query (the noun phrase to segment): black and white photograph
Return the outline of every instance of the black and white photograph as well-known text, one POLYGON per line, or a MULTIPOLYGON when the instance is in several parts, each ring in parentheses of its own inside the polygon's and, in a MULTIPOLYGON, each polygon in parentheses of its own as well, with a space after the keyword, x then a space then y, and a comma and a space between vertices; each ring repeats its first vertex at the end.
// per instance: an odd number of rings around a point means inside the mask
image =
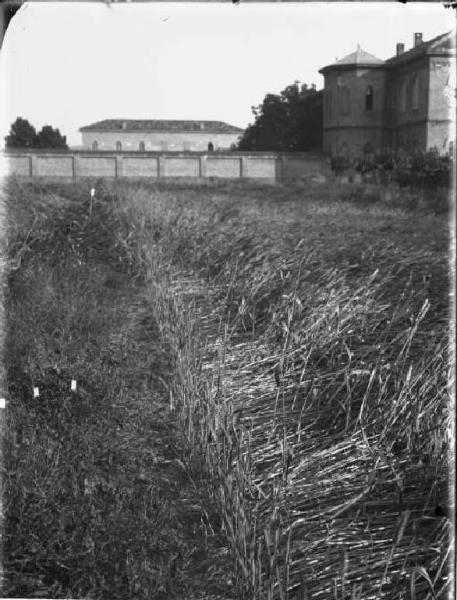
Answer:
POLYGON ((451 3, 427 2, 85 1, 5 1, 0 7, 0 597, 7 599, 130 600, 447 600, 455 597, 455 289, 456 15, 451 3))

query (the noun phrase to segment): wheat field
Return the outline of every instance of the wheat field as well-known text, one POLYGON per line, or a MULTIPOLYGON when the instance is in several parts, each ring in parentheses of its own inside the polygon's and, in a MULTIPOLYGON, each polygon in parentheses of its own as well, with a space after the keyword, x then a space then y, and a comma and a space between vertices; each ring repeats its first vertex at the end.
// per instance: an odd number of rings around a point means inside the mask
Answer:
POLYGON ((450 391, 453 383, 450 324, 449 214, 433 206, 362 200, 336 186, 188 185, 91 182, 65 185, 10 182, 3 190, 4 319, 3 384, 7 401, 3 435, 3 597, 149 598, 277 600, 333 599, 441 600, 452 592, 452 499, 450 495, 454 425, 450 391))

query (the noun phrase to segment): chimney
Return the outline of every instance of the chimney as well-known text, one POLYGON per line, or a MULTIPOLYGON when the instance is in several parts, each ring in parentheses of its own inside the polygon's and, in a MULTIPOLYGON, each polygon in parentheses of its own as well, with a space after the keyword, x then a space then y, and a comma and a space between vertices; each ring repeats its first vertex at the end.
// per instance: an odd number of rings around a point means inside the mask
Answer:
POLYGON ((422 44, 423 39, 422 41, 423 34, 421 33, 415 33, 414 36, 414 47, 416 47, 422 44))
POLYGON ((404 53, 405 46, 404 43, 397 43, 396 46, 396 56, 399 56, 404 53))

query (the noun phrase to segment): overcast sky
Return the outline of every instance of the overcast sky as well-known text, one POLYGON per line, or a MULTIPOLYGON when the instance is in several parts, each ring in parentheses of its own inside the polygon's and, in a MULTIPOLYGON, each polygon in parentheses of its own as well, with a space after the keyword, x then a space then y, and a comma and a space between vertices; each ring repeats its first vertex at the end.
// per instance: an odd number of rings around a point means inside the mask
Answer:
POLYGON ((425 41, 454 27, 454 13, 439 3, 292 3, 241 4, 223 3, 133 3, 108 5, 104 3, 34 3, 22 7, 11 22, 6 34, 0 58, 0 136, 5 136, 17 115, 26 118, 38 129, 47 123, 59 128, 72 146, 81 144, 78 127, 106 118, 195 119, 221 120, 244 128, 253 119, 251 106, 260 104, 266 92, 278 93, 287 85, 297 80, 322 87, 323 81, 318 69, 355 50, 357 45, 384 60, 395 54, 395 42, 404 42, 408 50, 412 45, 414 32, 423 32, 425 41))

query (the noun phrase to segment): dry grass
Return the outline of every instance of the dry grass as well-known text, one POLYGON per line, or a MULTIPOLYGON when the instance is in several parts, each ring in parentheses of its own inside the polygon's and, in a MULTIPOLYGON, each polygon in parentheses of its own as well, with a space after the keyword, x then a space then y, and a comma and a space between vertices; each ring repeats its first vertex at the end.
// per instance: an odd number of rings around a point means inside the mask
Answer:
POLYGON ((304 194, 290 201, 287 190, 251 190, 241 193, 236 190, 155 192, 136 191, 128 207, 150 224, 148 250, 155 258, 146 268, 162 335, 174 345, 175 377, 171 393, 173 410, 182 423, 188 469, 207 470, 218 525, 226 537, 235 563, 238 598, 443 598, 449 590, 449 522, 434 516, 435 507, 446 503, 451 416, 448 406, 447 226, 444 218, 377 205, 364 207, 304 194))
MULTIPOLYGON (((166 369, 151 367, 165 389, 169 417, 176 422, 175 469, 183 465, 190 483, 183 498, 194 503, 206 544, 206 558, 199 563, 208 578, 225 582, 219 592, 227 597, 258 599, 443 599, 451 589, 449 519, 435 516, 435 508, 448 506, 447 489, 452 420, 449 401, 447 217, 374 203, 368 206, 340 200, 339 190, 251 186, 191 187, 115 185, 98 189, 111 204, 112 259, 122 264, 141 292, 153 330, 138 322, 133 338, 154 336, 167 356, 166 369)), ((74 309, 78 316, 87 311, 86 335, 109 315, 103 307, 87 306, 87 293, 80 292, 85 304, 74 309)), ((75 199, 88 191, 79 186, 42 190, 75 199)), ((117 378, 125 376, 138 356, 134 354, 128 368, 113 367, 117 378)), ((130 295, 124 317, 138 312, 130 295)), ((95 241, 99 237, 104 216, 92 229, 95 241)), ((21 227, 22 247, 29 224, 25 218, 21 227)), ((140 589, 147 590, 153 580, 145 578, 140 589)), ((184 585, 181 597, 194 597, 184 585)), ((140 526, 149 532, 147 519, 140 526)))

